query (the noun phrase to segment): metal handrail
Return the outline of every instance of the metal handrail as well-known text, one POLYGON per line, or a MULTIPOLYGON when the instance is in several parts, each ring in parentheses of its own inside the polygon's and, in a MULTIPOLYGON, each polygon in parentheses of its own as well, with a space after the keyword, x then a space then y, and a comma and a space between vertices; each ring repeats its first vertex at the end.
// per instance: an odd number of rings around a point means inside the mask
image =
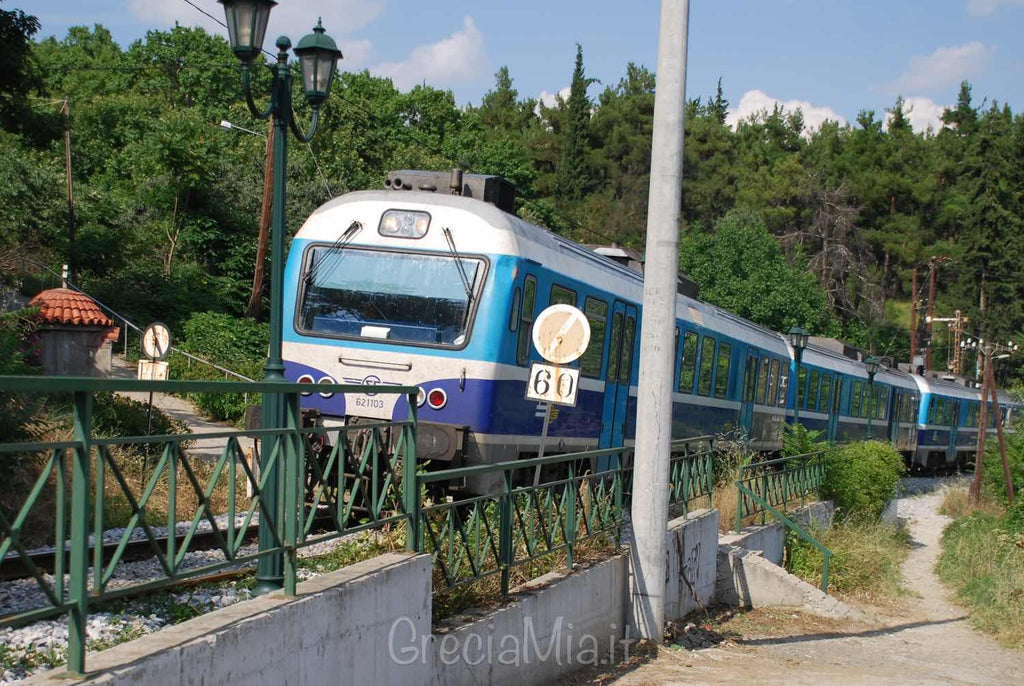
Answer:
POLYGON ((824 461, 828 454, 826 449, 809 453, 740 465, 738 481, 747 484, 750 491, 754 492, 759 488, 761 497, 757 499, 746 498, 742 491, 737 491, 737 503, 735 529, 740 530, 743 518, 761 513, 763 524, 767 509, 758 506, 762 500, 772 506, 782 506, 784 509, 791 500, 806 497, 819 491, 824 480, 824 461))
POLYGON ((739 481, 735 483, 738 490, 745 493, 748 497, 760 502, 764 508, 781 521, 788 528, 818 549, 823 555, 823 568, 821 584, 821 590, 827 594, 829 575, 829 564, 833 553, 802 528, 739 481))

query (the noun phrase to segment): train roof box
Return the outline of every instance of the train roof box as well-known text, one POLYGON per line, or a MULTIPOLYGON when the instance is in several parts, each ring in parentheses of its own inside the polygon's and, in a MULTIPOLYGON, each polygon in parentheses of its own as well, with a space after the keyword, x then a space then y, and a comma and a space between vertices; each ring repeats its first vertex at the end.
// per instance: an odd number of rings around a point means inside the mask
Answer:
POLYGON ((465 173, 458 169, 446 171, 397 170, 388 173, 384 183, 386 189, 399 191, 404 190, 414 190, 428 192, 435 192, 473 198, 490 203, 509 214, 514 214, 515 210, 516 190, 513 184, 499 176, 465 173))

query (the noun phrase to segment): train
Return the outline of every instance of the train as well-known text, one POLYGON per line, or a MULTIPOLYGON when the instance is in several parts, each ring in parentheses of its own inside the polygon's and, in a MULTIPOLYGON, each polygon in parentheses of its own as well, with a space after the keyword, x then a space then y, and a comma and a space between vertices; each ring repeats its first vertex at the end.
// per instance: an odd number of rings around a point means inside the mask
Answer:
MULTIPOLYGON (((287 379, 303 383, 329 382, 419 387, 417 456, 434 468, 503 462, 538 454, 546 406, 525 396, 530 365, 541 360, 531 342, 531 324, 545 307, 563 302, 583 311, 591 328, 591 344, 573 365, 579 369, 577 405, 556 407, 551 413, 546 452, 563 453, 632 445, 635 435, 643 280, 642 269, 621 250, 581 245, 514 215, 514 189, 499 177, 448 172, 406 171, 390 172, 383 189, 347 193, 314 210, 292 239, 285 270, 283 354, 287 379)), ((869 438, 890 441, 914 468, 952 469, 971 460, 977 441, 980 391, 967 384, 883 367, 871 379, 860 353, 825 342, 808 344, 799 361, 789 338, 699 299, 682 280, 676 302, 676 354, 672 417, 674 438, 731 432, 744 436, 753 450, 770 454, 782 448, 782 425, 798 421, 833 443, 869 438)), ((303 409, 325 424, 407 419, 410 413, 407 396, 374 393, 329 395, 311 391, 302 398, 303 409)), ((1004 394, 1001 399, 1004 426, 1011 432, 1022 404, 1004 394)), ((486 491, 496 484, 476 483, 471 490, 486 491)))

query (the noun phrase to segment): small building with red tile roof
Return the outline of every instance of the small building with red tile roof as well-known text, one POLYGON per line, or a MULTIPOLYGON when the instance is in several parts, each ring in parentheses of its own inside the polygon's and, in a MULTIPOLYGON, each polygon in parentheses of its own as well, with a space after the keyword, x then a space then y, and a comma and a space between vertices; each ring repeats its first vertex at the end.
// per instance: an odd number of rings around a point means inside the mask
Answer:
POLYGON ((94 300, 84 293, 62 287, 46 290, 34 296, 27 307, 37 309, 39 349, 44 373, 48 375, 71 376, 105 376, 110 374, 112 342, 118 339, 120 332, 114 321, 103 312, 94 300))

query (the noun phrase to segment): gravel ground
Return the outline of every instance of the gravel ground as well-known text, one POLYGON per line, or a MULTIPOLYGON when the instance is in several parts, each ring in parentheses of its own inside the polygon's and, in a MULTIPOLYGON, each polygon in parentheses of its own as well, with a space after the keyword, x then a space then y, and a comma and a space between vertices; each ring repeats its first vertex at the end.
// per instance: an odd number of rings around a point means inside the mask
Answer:
MULTIPOLYGON (((87 639, 90 650, 100 650, 160 629, 164 627, 253 597, 246 584, 235 581, 226 581, 220 585, 159 594, 125 602, 118 612, 91 612, 87 627, 87 639)), ((65 659, 68 630, 66 618, 35 622, 25 627, 0 629, 0 685, 16 682, 38 671, 44 671, 63 663, 65 659)), ((33 578, 0 583, 0 615, 8 614, 43 606, 47 603, 33 578)), ((107 587, 110 591, 163 577, 163 570, 156 558, 119 564, 107 587)), ((328 554, 344 544, 371 537, 374 532, 361 532, 302 548, 298 553, 301 558, 317 557, 328 554)), ((218 550, 189 552, 183 559, 181 569, 190 569, 223 561, 223 553, 218 550)), ((256 552, 256 543, 241 548, 239 556, 256 552)), ((299 579, 309 579, 315 572, 299 569, 299 579)), ((255 561, 228 568, 255 567, 255 561)), ((53 576, 45 575, 47 582, 52 584, 53 576)), ((92 567, 88 584, 92 589, 92 567)))

